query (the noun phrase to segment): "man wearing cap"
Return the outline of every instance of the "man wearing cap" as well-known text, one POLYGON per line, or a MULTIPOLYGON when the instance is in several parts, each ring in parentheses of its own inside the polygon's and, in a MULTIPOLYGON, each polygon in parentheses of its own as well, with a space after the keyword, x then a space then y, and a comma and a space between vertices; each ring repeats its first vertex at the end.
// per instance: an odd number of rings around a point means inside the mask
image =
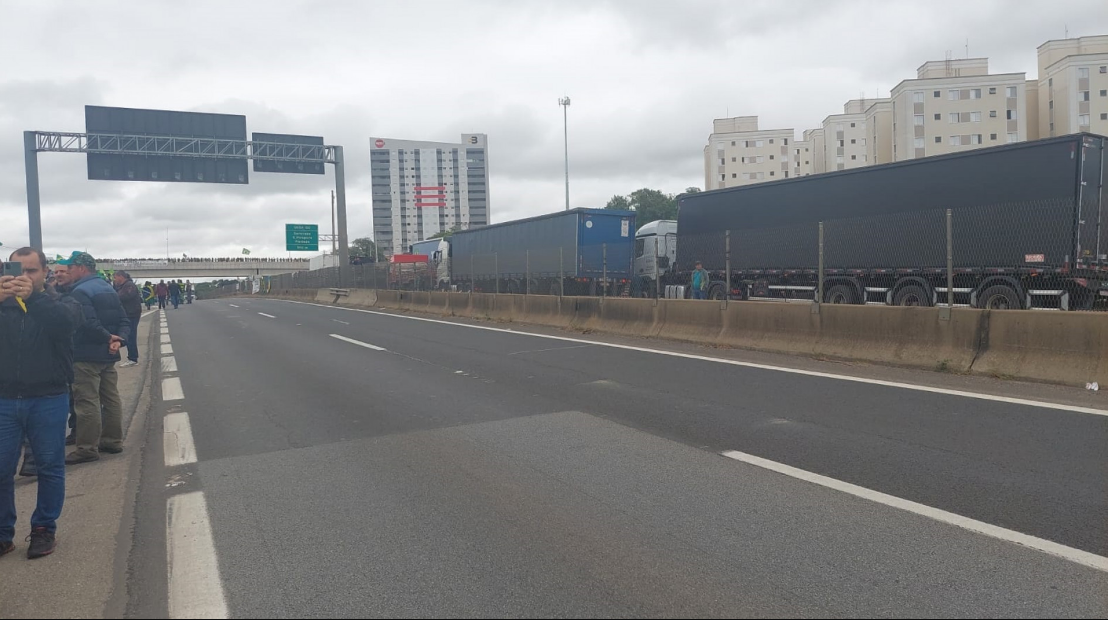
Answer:
POLYGON ((76 449, 65 458, 68 465, 98 460, 101 452, 118 453, 122 451, 122 404, 118 393, 116 363, 120 360, 119 349, 129 341, 131 331, 130 322, 116 292, 111 285, 97 275, 96 260, 85 252, 74 252, 70 257, 59 262, 68 266, 67 280, 70 286, 69 296, 81 305, 84 320, 74 335, 74 397, 77 416, 76 449))
POLYGON ((127 337, 128 361, 121 363, 120 367, 129 367, 138 365, 138 349, 137 342, 138 326, 142 311, 142 295, 137 286, 133 281, 129 273, 125 271, 116 271, 113 276, 114 286, 131 326, 131 330, 127 337))

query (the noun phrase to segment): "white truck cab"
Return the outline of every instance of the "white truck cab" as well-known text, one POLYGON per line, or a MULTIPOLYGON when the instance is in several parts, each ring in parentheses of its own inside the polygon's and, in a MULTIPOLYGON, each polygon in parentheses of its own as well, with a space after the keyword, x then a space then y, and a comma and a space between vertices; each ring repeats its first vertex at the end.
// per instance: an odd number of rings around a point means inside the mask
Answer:
POLYGON ((659 280, 671 269, 676 259, 677 239, 677 222, 673 220, 658 220, 643 225, 637 230, 633 262, 633 275, 638 284, 638 296, 653 297, 659 280))

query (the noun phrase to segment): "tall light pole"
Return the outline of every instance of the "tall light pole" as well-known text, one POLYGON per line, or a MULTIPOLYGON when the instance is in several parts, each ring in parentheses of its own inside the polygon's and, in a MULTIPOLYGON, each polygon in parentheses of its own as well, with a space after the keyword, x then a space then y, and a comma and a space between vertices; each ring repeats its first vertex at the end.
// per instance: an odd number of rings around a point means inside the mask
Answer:
POLYGON ((569 211, 569 180, 568 157, 568 108, 571 102, 569 96, 559 98, 559 105, 563 107, 565 146, 565 173, 566 195, 566 205, 565 209, 569 211))

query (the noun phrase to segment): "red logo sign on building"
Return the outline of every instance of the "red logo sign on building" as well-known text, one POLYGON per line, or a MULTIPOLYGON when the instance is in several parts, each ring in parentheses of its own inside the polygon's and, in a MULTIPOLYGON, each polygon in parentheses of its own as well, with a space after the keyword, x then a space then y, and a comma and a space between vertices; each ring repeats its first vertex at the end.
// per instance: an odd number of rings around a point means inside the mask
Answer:
POLYGON ((445 186, 417 186, 414 188, 415 194, 414 201, 416 207, 446 207, 446 201, 445 186))
POLYGON ((375 147, 378 148, 383 148, 385 145, 385 141, 381 139, 377 139, 375 142, 375 147))

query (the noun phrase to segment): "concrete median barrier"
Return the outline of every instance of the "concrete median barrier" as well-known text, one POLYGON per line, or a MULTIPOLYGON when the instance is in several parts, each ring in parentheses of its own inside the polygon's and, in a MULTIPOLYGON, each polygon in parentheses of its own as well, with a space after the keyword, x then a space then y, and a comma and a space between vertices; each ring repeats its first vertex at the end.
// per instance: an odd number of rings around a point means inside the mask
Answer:
POLYGON ((758 350, 809 355, 814 354, 814 347, 819 337, 820 329, 819 315, 812 315, 811 304, 766 302, 729 302, 722 313, 724 326, 719 335, 719 342, 724 345, 758 350))
POLYGON ((724 326, 724 313, 721 303, 701 300, 661 299, 658 302, 658 334, 662 337, 705 344, 719 344, 724 326))
POLYGON ((375 306, 390 309, 402 309, 401 298, 400 291, 390 290, 378 290, 375 292, 376 298, 375 306))
POLYGON ((657 306, 653 300, 649 299, 617 298, 605 298, 600 305, 600 330, 626 335, 639 335, 652 337, 657 336, 661 326, 658 320, 657 306))
POLYGON ((568 303, 563 304, 563 299, 557 296, 541 295, 530 295, 525 297, 525 321, 543 325, 565 328, 569 326, 573 317, 572 310, 573 306, 571 298, 564 298, 568 303), (562 312, 565 307, 569 308, 571 312, 562 312))
POLYGON ((452 292, 444 294, 449 298, 449 307, 451 316, 466 317, 473 317, 473 310, 471 304, 471 295, 467 293, 460 293, 452 292))
POLYGON ((428 302, 428 312, 440 316, 447 316, 451 315, 450 304, 450 297, 448 293, 444 292, 430 292, 428 302))
POLYGON ((338 305, 342 306, 369 307, 373 307, 377 305, 377 291, 370 289, 351 289, 348 296, 338 298, 338 305))
POLYGON ((331 290, 326 288, 316 290, 315 300, 319 303, 332 304, 335 302, 335 297, 331 290))
POLYGON ((1108 386, 1108 316, 1100 312, 1034 312, 1015 310, 1008 311, 994 310, 989 312, 981 351, 973 366, 973 372, 1082 386, 1093 381, 1108 386))
POLYGON ((873 308, 862 306, 824 305, 818 315, 820 327, 813 353, 820 356, 962 372, 970 370, 978 349, 982 312, 970 309, 954 309, 949 320, 941 320, 939 308, 902 307, 873 308))
POLYGON ((495 299, 497 295, 486 293, 474 293, 471 295, 470 308, 470 317, 477 319, 491 319, 495 311, 495 299))

